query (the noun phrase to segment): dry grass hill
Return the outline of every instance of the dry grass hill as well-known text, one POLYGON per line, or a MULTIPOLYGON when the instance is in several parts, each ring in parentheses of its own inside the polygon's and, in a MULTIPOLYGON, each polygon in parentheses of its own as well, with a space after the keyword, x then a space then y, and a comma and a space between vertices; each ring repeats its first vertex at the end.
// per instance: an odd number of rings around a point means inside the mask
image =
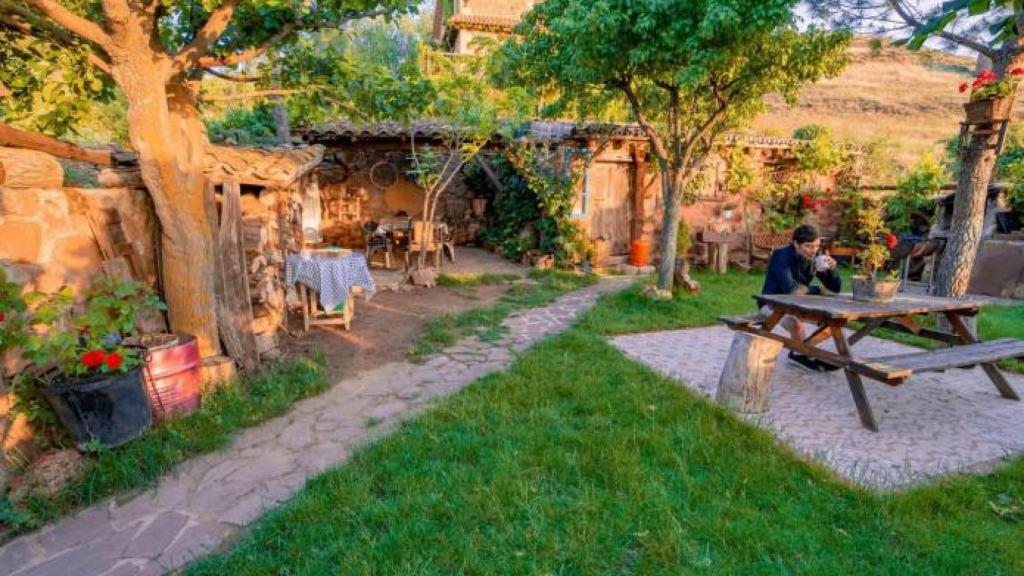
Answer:
POLYGON ((942 145, 939 141, 957 134, 965 95, 958 93, 957 86, 973 76, 974 63, 972 59, 935 51, 911 52, 903 48, 887 45, 873 49, 869 38, 858 38, 851 49, 852 61, 841 76, 806 88, 802 93, 796 106, 788 107, 781 100, 772 103, 771 110, 756 121, 755 130, 769 134, 790 135, 795 128, 812 123, 827 126, 837 138, 864 141, 884 141, 897 164, 905 166, 912 164, 926 151, 942 154, 942 145))

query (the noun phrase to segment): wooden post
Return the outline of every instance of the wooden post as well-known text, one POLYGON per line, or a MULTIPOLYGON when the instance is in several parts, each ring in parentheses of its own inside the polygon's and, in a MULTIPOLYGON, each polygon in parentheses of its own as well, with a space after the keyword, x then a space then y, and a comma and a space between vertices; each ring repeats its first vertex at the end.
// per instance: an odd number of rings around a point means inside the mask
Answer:
POLYGON ((219 228, 216 235, 220 265, 217 301, 218 323, 221 337, 229 354, 243 370, 252 370, 260 365, 252 326, 253 320, 247 273, 241 236, 242 225, 240 201, 240 186, 238 182, 224 182, 222 186, 223 198, 219 228))
POLYGON ((711 253, 709 259, 710 264, 713 271, 718 274, 725 274, 728 272, 729 252, 729 246, 728 242, 715 242, 710 244, 711 253))
POLYGON ((782 343, 771 339, 742 332, 736 332, 724 367, 720 379, 716 398, 719 403, 740 413, 762 413, 767 410, 771 378, 777 357, 783 347, 782 343))

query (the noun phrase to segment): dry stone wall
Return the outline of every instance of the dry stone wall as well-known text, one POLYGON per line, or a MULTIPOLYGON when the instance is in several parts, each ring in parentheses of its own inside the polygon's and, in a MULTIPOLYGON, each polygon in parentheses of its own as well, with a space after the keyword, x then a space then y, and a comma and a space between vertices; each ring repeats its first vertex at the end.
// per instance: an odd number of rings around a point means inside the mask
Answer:
MULTIPOLYGON (((26 291, 52 292, 69 285, 76 294, 81 294, 102 270, 103 257, 92 230, 90 216, 98 226, 106 226, 114 220, 121 229, 121 235, 135 253, 147 280, 154 283, 156 279, 155 238, 156 220, 146 191, 123 188, 89 189, 64 188, 60 189, 12 188, 0 187, 0 263, 10 279, 23 285, 26 291)), ((11 465, 22 464, 32 454, 31 434, 23 417, 15 418, 12 412, 7 379, 0 378, 0 487, 5 486, 11 465)), ((10 353, 0 360, 0 374, 13 374, 22 366, 16 354, 10 353)))

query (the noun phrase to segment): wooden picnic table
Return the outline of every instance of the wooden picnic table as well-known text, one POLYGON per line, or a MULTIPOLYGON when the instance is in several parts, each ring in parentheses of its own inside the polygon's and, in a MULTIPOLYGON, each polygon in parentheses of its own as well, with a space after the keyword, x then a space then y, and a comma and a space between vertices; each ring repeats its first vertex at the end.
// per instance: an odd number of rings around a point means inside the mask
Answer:
POLYGON ((982 343, 973 335, 964 322, 964 317, 976 315, 981 307, 981 302, 926 296, 900 296, 890 303, 874 303, 855 301, 850 294, 833 295, 762 295, 757 297, 772 311, 767 317, 757 316, 722 318, 725 324, 735 330, 779 341, 790 350, 843 369, 863 425, 874 432, 878 427, 863 385, 862 376, 895 386, 906 382, 914 373, 943 370, 980 364, 1003 398, 1016 400, 1020 398, 996 366, 997 360, 1024 355, 1024 342, 1012 339, 1003 339, 982 343), (933 350, 869 358, 862 358, 852 354, 851 347, 878 328, 888 328, 941 342, 949 346, 933 350), (772 333, 772 329, 787 315, 816 326, 816 330, 804 340, 795 340, 787 334, 772 333), (941 314, 946 318, 954 334, 923 326, 919 320, 926 314, 941 314), (834 342, 836 351, 822 349, 820 345, 829 339, 834 342), (859 324, 848 339, 843 330, 855 322, 859 324))

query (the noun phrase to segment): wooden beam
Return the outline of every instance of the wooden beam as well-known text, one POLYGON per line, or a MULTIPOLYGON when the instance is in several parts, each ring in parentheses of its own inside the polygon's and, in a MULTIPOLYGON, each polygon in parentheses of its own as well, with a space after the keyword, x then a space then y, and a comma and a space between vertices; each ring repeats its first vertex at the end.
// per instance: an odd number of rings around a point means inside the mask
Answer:
POLYGON ((85 148, 46 136, 17 129, 4 123, 0 122, 0 146, 6 146, 29 149, 47 153, 62 158, 106 165, 114 164, 114 155, 111 150, 93 149, 85 148))

